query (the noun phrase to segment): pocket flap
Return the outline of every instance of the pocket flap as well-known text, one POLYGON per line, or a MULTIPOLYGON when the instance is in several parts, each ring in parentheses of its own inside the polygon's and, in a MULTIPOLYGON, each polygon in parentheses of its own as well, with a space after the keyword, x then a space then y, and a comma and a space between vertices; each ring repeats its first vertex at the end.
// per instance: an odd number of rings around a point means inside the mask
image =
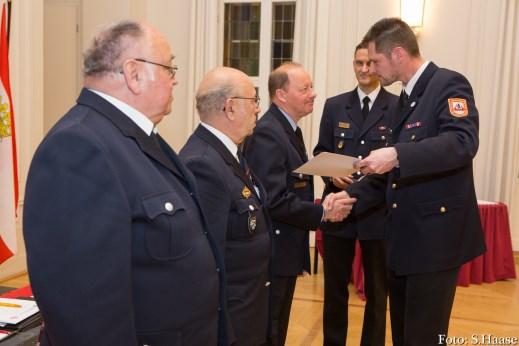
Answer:
POLYGON ((145 213, 149 219, 153 219, 162 214, 173 215, 179 210, 185 210, 185 207, 181 199, 174 193, 174 192, 171 191, 144 197, 142 201, 145 213))
POLYGON ((259 209, 259 205, 255 199, 250 198, 248 199, 243 199, 235 200, 235 202, 236 208, 239 214, 241 214, 247 212, 251 212, 255 211, 259 209))
POLYGON ((454 197, 446 198, 438 201, 422 203, 419 206, 420 214, 423 216, 434 214, 441 214, 450 212, 454 210, 461 209, 463 206, 463 198, 460 196, 456 196, 454 197))
POLYGON ((355 132, 355 130, 350 128, 350 129, 339 128, 335 128, 334 131, 334 136, 340 138, 347 138, 349 139, 354 138, 355 132))
POLYGON ((406 141, 418 141, 426 137, 427 135, 427 131, 426 127, 422 127, 416 128, 406 129, 406 131, 402 131, 403 140, 406 141))
POLYGON ((289 172, 290 176, 296 180, 298 180, 307 181, 312 179, 312 176, 310 175, 306 175, 301 173, 289 172))

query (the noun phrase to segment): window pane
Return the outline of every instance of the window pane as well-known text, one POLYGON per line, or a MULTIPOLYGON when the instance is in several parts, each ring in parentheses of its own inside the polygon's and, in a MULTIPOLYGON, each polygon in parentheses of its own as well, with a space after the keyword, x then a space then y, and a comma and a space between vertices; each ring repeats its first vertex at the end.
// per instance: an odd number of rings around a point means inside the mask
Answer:
POLYGON ((224 54, 223 61, 224 65, 236 68, 241 70, 250 76, 258 76, 259 66, 259 48, 261 3, 225 3, 224 28, 224 54))
POLYGON ((272 45, 271 68, 274 69, 280 65, 283 62, 292 60, 293 52, 294 27, 295 21, 295 2, 275 2, 273 5, 272 32, 272 45))

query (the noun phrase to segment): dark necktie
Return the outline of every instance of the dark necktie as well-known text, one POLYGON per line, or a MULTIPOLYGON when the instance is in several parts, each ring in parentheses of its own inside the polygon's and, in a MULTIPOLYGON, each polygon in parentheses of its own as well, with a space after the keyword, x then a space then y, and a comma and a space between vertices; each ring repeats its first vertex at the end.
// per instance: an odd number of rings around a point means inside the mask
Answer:
POLYGON ((157 148, 162 152, 163 152, 162 149, 159 139, 159 135, 156 133, 155 132, 151 132, 150 137, 157 148))
POLYGON ((306 150, 302 133, 301 129, 298 126, 295 131, 295 134, 298 140, 299 148, 304 154, 306 158, 306 150))
POLYGON ((245 158, 242 153, 241 150, 238 150, 237 153, 238 160, 240 164, 240 165, 245 173, 245 174, 250 181, 253 182, 253 180, 251 174, 250 169, 245 158))
POLYGON ((365 96, 362 101, 363 102, 363 106, 361 112, 362 110, 363 120, 366 120, 368 116, 369 112, 369 106, 370 98, 367 96, 365 96))
POLYGON ((403 89, 400 98, 401 109, 407 108, 406 107, 409 101, 409 97, 405 91, 403 89))

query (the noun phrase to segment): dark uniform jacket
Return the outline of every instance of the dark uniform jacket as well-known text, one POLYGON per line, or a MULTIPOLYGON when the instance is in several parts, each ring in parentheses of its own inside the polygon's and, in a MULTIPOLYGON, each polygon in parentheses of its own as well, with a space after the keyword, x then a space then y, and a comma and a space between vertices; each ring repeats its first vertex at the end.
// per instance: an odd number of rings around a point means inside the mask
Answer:
POLYGON ((472 88, 466 78, 457 72, 439 68, 431 62, 418 80, 407 103, 392 125, 394 145, 398 154, 399 166, 391 171, 388 178, 387 191, 388 214, 387 225, 388 266, 399 275, 439 271, 459 266, 482 254, 485 249, 474 186, 472 162, 478 148, 478 112, 475 105, 472 88))
MULTIPOLYGON (((385 146, 388 140, 392 117, 398 102, 398 97, 381 88, 365 122, 362 115, 357 88, 352 91, 328 98, 325 104, 320 126, 319 139, 313 153, 317 155, 322 152, 331 152, 361 158, 368 156, 371 151, 385 146)), ((384 231, 385 203, 382 202, 360 215, 353 213, 342 222, 336 223, 326 222, 320 228, 331 235, 347 238, 358 238, 363 240, 384 238, 384 231)), ((332 182, 330 178, 323 178, 325 182, 325 187, 323 198, 331 192, 341 191, 332 182)), ((353 178, 361 178, 356 173, 353 178)))
POLYGON ((267 191, 268 197, 268 206, 273 225, 273 274, 279 276, 293 276, 298 275, 305 271, 309 273, 310 269, 308 230, 318 228, 323 214, 322 207, 314 205, 313 177, 291 172, 307 161, 307 156, 290 124, 276 105, 272 104, 269 109, 258 122, 253 134, 246 142, 245 149, 245 155, 251 168, 267 191))
POLYGON ((219 287, 218 262, 201 213, 193 177, 166 143, 159 138, 162 149, 143 131, 117 108, 93 92, 83 89, 76 104, 51 130, 37 149, 29 171, 24 210, 24 232, 31 285, 45 323, 42 345, 213 345, 217 344, 219 292, 225 288, 219 287))
POLYGON ((238 162, 221 141, 200 124, 178 155, 195 176, 200 193, 201 202, 210 230, 217 242, 220 250, 224 254, 227 279, 227 299, 230 316, 230 342, 236 341, 236 345, 261 345, 267 341, 269 293, 268 288, 271 247, 270 237, 271 227, 266 208, 262 202, 266 197, 266 193, 257 180, 255 183, 260 191, 261 198, 258 197, 253 185, 238 162))

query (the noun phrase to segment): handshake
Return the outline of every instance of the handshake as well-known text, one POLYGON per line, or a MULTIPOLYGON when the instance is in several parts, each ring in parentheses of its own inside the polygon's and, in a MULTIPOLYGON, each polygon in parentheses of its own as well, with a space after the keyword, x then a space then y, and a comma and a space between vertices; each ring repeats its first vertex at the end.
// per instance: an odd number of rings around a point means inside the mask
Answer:
POLYGON ((331 193, 327 195, 322 203, 324 210, 324 216, 323 221, 339 222, 346 218, 349 214, 354 204, 357 200, 356 198, 351 198, 346 191, 342 191, 337 193, 331 193))

